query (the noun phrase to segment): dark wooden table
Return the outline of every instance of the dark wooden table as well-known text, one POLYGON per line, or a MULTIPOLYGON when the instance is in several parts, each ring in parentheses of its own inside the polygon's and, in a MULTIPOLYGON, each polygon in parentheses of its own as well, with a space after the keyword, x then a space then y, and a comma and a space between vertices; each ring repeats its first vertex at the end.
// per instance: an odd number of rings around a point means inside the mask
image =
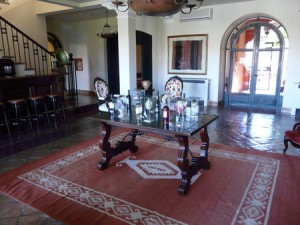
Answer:
POLYGON ((208 160, 209 138, 207 130, 208 125, 215 121, 218 117, 217 115, 201 114, 197 119, 185 120, 182 127, 177 127, 174 120, 170 122, 169 126, 163 125, 161 115, 156 115, 156 118, 150 122, 145 122, 142 120, 137 120, 135 113, 132 113, 130 117, 116 118, 118 117, 111 117, 109 113, 103 112, 99 112, 99 119, 102 125, 102 133, 100 138, 99 145, 102 151, 102 157, 98 165, 99 170, 103 170, 107 168, 111 158, 119 154, 124 151, 128 150, 134 154, 139 148, 135 144, 136 136, 141 134, 144 132, 152 132, 162 134, 170 138, 176 138, 179 144, 179 148, 177 160, 182 176, 182 180, 178 190, 180 194, 186 194, 190 186, 191 178, 198 173, 201 168, 208 170, 210 167, 210 163, 208 160), (112 126, 131 128, 130 139, 126 141, 123 140, 116 143, 115 147, 112 147, 109 141, 112 129, 112 126), (199 152, 198 156, 194 156, 188 157, 189 153, 189 137, 197 133, 199 133, 202 142, 199 148, 199 152))

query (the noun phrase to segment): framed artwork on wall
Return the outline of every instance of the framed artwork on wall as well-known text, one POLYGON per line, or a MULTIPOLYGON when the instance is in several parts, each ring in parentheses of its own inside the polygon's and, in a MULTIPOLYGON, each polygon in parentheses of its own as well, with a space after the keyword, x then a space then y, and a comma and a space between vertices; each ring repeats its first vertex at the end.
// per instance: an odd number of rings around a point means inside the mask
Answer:
POLYGON ((207 75, 207 57, 208 35, 206 34, 194 34, 196 35, 173 36, 168 36, 168 74, 188 74, 207 75))
POLYGON ((83 71, 83 65, 82 58, 75 58, 75 69, 78 71, 83 71))

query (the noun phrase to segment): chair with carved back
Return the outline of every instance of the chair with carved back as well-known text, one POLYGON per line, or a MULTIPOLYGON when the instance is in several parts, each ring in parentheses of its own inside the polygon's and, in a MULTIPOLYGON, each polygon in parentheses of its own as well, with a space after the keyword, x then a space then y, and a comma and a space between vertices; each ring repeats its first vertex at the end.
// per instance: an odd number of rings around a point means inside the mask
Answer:
POLYGON ((102 79, 98 77, 97 76, 94 80, 94 90, 96 94, 98 101, 98 107, 99 111, 103 111, 108 112, 107 99, 109 95, 109 89, 107 83, 102 79))
POLYGON ((165 85, 165 94, 166 94, 172 99, 173 99, 177 98, 182 97, 183 87, 183 82, 181 78, 177 76, 174 76, 169 78, 165 85))
POLYGON ((288 147, 288 143, 290 142, 292 146, 297 147, 295 148, 300 148, 300 122, 296 123, 295 123, 292 130, 285 131, 284 139, 284 143, 285 147, 283 151, 285 153, 287 151, 288 147))

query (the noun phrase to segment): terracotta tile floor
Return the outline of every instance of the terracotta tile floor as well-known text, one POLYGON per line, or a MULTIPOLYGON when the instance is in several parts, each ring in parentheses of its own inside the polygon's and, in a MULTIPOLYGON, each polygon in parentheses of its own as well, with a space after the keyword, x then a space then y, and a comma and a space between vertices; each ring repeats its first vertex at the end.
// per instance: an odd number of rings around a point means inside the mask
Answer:
MULTIPOLYGON (((23 132, 20 139, 16 137, 10 137, 2 132, 0 142, 0 150, 1 154, 0 163, 0 174, 35 160, 39 159, 63 148, 80 142, 100 134, 100 129, 97 122, 97 113, 96 108, 93 110, 76 110, 81 113, 69 114, 65 120, 60 119, 58 129, 43 127, 40 134, 23 132), (8 151, 18 153, 8 155, 8 151)), ((205 110, 209 113, 219 115, 219 119, 213 123, 208 128, 211 142, 224 144, 271 152, 275 154, 282 154, 283 144, 283 135, 285 130, 291 129, 294 123, 300 119, 286 114, 259 113, 246 110, 223 109, 222 107, 209 107, 205 110)), ((0 193, 0 225, 27 225, 31 224, 38 225, 57 225, 62 223, 51 218, 41 212, 0 193)), ((287 152, 288 155, 300 156, 300 150, 290 147, 287 152)), ((83 102, 90 104, 95 103, 95 99, 81 95, 79 98, 84 98, 83 102)), ((78 107, 81 104, 76 101, 78 107)))

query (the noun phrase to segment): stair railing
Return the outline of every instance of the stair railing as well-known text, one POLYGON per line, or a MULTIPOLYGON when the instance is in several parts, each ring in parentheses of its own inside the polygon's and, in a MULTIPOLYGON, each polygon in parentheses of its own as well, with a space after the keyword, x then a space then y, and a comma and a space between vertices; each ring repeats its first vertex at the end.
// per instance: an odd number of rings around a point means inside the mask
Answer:
POLYGON ((19 29, 9 22, 0 16, 0 51, 2 51, 2 57, 11 59, 17 64, 25 64, 25 70, 34 70, 36 75, 45 75, 51 73, 51 61, 55 58, 54 54, 50 52, 19 29))

